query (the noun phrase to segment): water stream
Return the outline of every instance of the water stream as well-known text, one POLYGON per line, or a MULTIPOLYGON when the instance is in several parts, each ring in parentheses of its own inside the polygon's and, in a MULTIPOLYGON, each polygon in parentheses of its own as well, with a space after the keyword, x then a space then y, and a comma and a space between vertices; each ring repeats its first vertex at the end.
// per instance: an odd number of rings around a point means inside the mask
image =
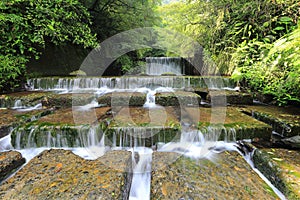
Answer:
MULTIPOLYGON (((149 133, 149 128, 142 127, 128 128, 121 127, 115 129, 110 146, 108 146, 107 139, 103 131, 96 127, 92 126, 86 129, 80 129, 83 127, 78 127, 78 135, 71 144, 68 140, 67 133, 62 130, 45 130, 44 136, 40 138, 39 145, 33 139, 38 130, 33 126, 27 137, 24 131, 15 129, 15 143, 12 144, 11 134, 0 139, 0 151, 17 150, 25 157, 27 163, 33 158, 45 150, 52 148, 58 148, 72 151, 75 154, 85 159, 93 160, 98 158, 103 155, 108 151, 118 149, 132 151, 133 180, 132 180, 129 200, 145 200, 150 199, 151 167, 153 149, 146 147, 145 135, 149 133)), ((46 78, 32 79, 28 81, 28 85, 30 85, 32 90, 39 90, 54 91, 62 93, 79 92, 94 93, 97 97, 110 92, 123 91, 133 91, 145 93, 147 98, 143 107, 151 109, 159 107, 155 102, 155 94, 159 92, 174 92, 177 88, 194 87, 207 87, 213 89, 220 89, 220 86, 225 87, 229 90, 236 90, 228 79, 206 79, 201 77, 196 82, 187 77, 141 77, 101 78, 97 77, 85 78, 46 78)), ((198 130, 194 130, 183 127, 178 141, 166 142, 163 136, 158 136, 159 140, 156 144, 151 140, 151 146, 156 146, 157 151, 164 152, 175 152, 193 159, 208 159, 215 163, 219 153, 226 151, 236 151, 240 153, 259 176, 270 186, 280 199, 285 199, 284 195, 267 180, 255 167, 252 161, 252 152, 241 153, 235 140, 236 133, 234 129, 230 129, 225 135, 225 141, 217 141, 222 130, 218 129, 208 128, 205 134, 198 130)), ((172 72, 176 74, 184 74, 184 69, 176 63, 175 71, 169 71, 170 69, 163 69, 154 71, 152 64, 148 66, 150 74, 159 75, 163 72, 172 72)), ((21 111, 28 111, 42 108, 41 103, 31 107, 24 106, 21 100, 17 100, 12 108, 21 111)), ((77 107, 78 110, 88 110, 92 108, 100 106, 94 98, 89 104, 77 107)), ((156 127, 152 127, 154 132, 156 127)))

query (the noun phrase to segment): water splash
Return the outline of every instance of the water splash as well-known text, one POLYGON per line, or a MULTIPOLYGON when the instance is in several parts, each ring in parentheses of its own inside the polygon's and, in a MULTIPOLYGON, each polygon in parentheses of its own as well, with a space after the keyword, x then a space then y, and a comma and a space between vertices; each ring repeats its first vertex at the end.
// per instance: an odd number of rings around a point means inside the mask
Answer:
POLYGON ((133 175, 131 187, 129 200, 149 200, 150 198, 150 193, 151 175, 151 171, 152 153, 153 153, 152 149, 143 147, 138 147, 131 149, 132 153, 133 171, 133 175))

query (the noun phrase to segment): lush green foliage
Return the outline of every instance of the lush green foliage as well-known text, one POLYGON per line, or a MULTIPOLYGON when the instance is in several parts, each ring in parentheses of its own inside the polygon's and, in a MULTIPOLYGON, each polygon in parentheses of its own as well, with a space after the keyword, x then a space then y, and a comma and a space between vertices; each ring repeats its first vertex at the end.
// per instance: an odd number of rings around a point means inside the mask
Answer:
POLYGON ((251 65, 246 66, 239 68, 243 72, 243 76, 247 81, 252 89, 255 89, 256 91, 260 91, 264 94, 268 94, 273 95, 279 104, 282 105, 287 103, 292 100, 300 102, 300 25, 298 28, 291 33, 281 38, 273 43, 267 55, 263 57, 261 61, 256 62, 251 65))
POLYGON ((293 83, 299 83, 299 63, 297 62, 299 51, 297 47, 299 39, 297 24, 300 15, 299 10, 300 0, 255 0, 251 1, 243 0, 221 0, 200 1, 184 0, 162 6, 159 10, 163 13, 164 25, 169 28, 174 29, 190 36, 202 44, 211 57, 208 61, 214 61, 218 69, 221 74, 230 74, 234 71, 234 78, 239 79, 244 77, 248 82, 251 89, 257 90, 267 94, 271 94, 275 96, 278 103, 283 104, 290 100, 300 100, 298 85, 293 83))
POLYGON ((38 58, 41 50, 47 43, 62 44, 60 43, 70 42, 91 47, 96 45, 96 41, 95 36, 91 34, 89 16, 89 14, 83 6, 76 0, 43 0, 39 1, 31 0, 4 0, 0 2, 0 56, 0 74, 2 75, 0 85, 0 92, 12 90, 15 87, 14 80, 22 80, 26 71, 24 66, 30 57, 38 58))
MULTIPOLYGON (((97 33, 97 39, 101 42, 113 35, 132 29, 136 28, 145 27, 149 27, 154 26, 159 24, 159 17, 155 11, 156 8, 159 4, 160 0, 80 0, 85 6, 91 14, 92 24, 91 28, 93 32, 97 33)), ((114 66, 121 69, 123 73, 129 73, 142 72, 142 68, 138 68, 145 65, 141 63, 141 55, 147 52, 144 50, 137 50, 137 51, 129 53, 118 58, 116 62, 114 62, 114 66)), ((150 51, 149 49, 146 51, 150 51)))
POLYGON ((85 6, 91 14, 93 24, 91 27, 94 33, 97 33, 98 40, 103 41, 109 37, 119 33, 123 31, 129 30, 134 28, 154 26, 152 25, 157 24, 159 19, 157 15, 154 11, 159 2, 158 0, 80 0, 85 6))

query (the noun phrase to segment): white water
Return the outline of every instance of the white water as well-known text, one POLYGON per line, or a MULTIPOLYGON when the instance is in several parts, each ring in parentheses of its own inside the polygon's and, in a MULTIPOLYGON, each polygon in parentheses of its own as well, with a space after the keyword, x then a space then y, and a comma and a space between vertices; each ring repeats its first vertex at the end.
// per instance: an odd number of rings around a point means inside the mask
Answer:
MULTIPOLYGON (((201 131, 193 130, 182 132, 181 137, 179 142, 161 143, 158 146, 158 151, 165 152, 176 152, 188 157, 195 159, 208 159, 214 162, 217 160, 217 154, 226 151, 236 151, 240 153, 253 169, 272 189, 276 193, 280 199, 285 200, 285 196, 257 169, 255 167, 252 160, 252 152, 246 152, 245 155, 239 151, 235 142, 231 142, 207 140, 201 131)), ((133 177, 130 195, 130 200, 146 199, 150 199, 151 168, 152 154, 152 149, 144 147, 137 146, 143 143, 135 141, 134 148, 129 149, 133 154, 132 163, 133 161, 133 177)), ((103 133, 100 137, 96 129, 91 128, 88 132, 87 137, 82 136, 81 140, 85 147, 79 147, 73 148, 65 146, 58 149, 70 150, 75 154, 85 159, 93 160, 98 158, 111 149, 110 147, 105 147, 105 138, 103 133)), ((29 146, 29 147, 21 149, 17 149, 22 155, 26 159, 26 163, 43 151, 52 148, 58 148, 56 147, 46 147, 34 148, 29 146)), ((11 139, 10 135, 0 138, 0 151, 12 150, 11 139)), ((126 137, 125 135, 120 137, 120 149, 127 149, 124 143, 121 142, 126 137)), ((29 138, 28 144, 32 145, 32 144, 29 138)), ((17 140, 20 140, 19 136, 17 134, 17 140)), ((35 130, 32 130, 31 134, 35 130)), ((48 141, 47 144, 51 144, 48 141)), ((17 145, 18 148, 21 145, 17 145)))
POLYGON ((166 73, 172 73, 177 75, 181 75, 185 74, 185 69, 184 64, 181 58, 169 57, 147 57, 146 60, 147 65, 146 74, 151 75, 160 75, 166 73))
POLYGON ((131 187, 129 200, 148 200, 150 199, 150 195, 151 173, 152 151, 153 153, 152 149, 144 147, 137 147, 130 150, 133 152, 132 160, 133 164, 133 177, 131 187))
POLYGON ((26 107, 24 106, 20 108, 17 108, 18 111, 23 111, 23 112, 27 111, 31 111, 35 110, 42 109, 42 103, 39 103, 34 106, 28 107, 26 107))
POLYGON ((145 108, 161 108, 161 106, 157 105, 156 105, 155 101, 155 97, 156 93, 163 92, 174 92, 174 89, 166 87, 159 87, 155 89, 148 89, 148 88, 145 90, 137 90, 140 91, 146 91, 147 95, 146 97, 146 101, 144 105, 142 106, 145 108))
POLYGON ((252 152, 250 152, 243 156, 246 161, 251 167, 268 185, 281 200, 286 200, 286 198, 282 192, 280 191, 267 179, 255 166, 252 159, 252 156, 255 150, 252 152))
POLYGON ((102 88, 105 90, 110 89, 136 90, 136 88, 140 88, 145 87, 149 88, 149 86, 154 85, 158 85, 163 87, 167 87, 177 89, 188 88, 192 87, 199 88, 203 88, 207 87, 213 89, 218 89, 222 88, 233 89, 236 85, 227 78, 219 77, 205 77, 197 76, 193 77, 177 76, 169 76, 165 77, 159 76, 142 76, 138 77, 124 76, 122 77, 114 77, 110 78, 100 77, 87 77, 65 78, 42 78, 30 79, 27 84, 31 86, 31 90, 39 90, 52 91, 60 93, 85 92, 101 92, 102 88))

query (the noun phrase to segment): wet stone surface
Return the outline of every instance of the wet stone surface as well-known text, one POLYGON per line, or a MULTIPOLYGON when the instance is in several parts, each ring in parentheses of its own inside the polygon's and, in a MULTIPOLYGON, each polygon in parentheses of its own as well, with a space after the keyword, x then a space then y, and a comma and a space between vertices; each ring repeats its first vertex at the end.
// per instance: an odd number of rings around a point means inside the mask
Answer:
POLYGON ((21 153, 14 151, 8 151, 4 152, 0 152, 0 182, 6 178, 8 176, 14 172, 22 165, 25 163, 25 158, 22 157, 21 153))
POLYGON ((213 101, 214 105, 225 105, 229 104, 238 105, 249 105, 253 104, 253 98, 251 94, 241 92, 233 91, 225 91, 211 90, 208 95, 207 98, 210 102, 213 101))
POLYGON ((74 108, 69 108, 56 110, 53 114, 43 117, 42 118, 38 120, 37 124, 41 123, 45 123, 51 125, 60 125, 64 124, 67 125, 71 125, 92 124, 101 121, 101 120, 106 118, 109 114, 108 113, 110 109, 110 107, 104 107, 89 109, 84 110, 79 108, 80 107, 72 107, 74 108))
POLYGON ((215 163, 205 159, 198 160, 194 160, 184 157, 180 157, 174 153, 167 153, 157 152, 153 154, 152 166, 151 195, 152 200, 161 199, 227 199, 277 199, 275 195, 262 179, 256 174, 239 154, 234 152, 224 152, 218 156, 218 160, 215 163))
POLYGON ((204 107, 197 108, 185 107, 182 113, 182 119, 192 124, 200 130, 204 131, 209 127, 213 127, 217 129, 222 130, 219 140, 222 140, 226 138, 230 140, 250 139, 259 138, 268 141, 270 140, 272 132, 272 128, 268 125, 253 118, 239 111, 239 108, 233 107, 225 107, 203 108, 204 107))
POLYGON ((296 148, 300 149, 300 109, 296 107, 281 107, 269 106, 263 105, 265 106, 248 106, 242 109, 245 112, 259 120, 271 125, 273 130, 277 133, 272 137, 272 143, 276 145, 285 146, 291 148, 296 148))
POLYGON ((131 153, 124 151, 115 151, 109 152, 96 160, 85 160, 73 154, 72 152, 64 150, 53 149, 51 150, 45 151, 33 159, 12 177, 0 185, 0 199, 127 199, 129 192, 132 177, 129 172, 131 168, 131 153))
POLYGON ((199 106, 199 105, 201 101, 201 96, 195 93, 191 92, 179 91, 175 91, 177 92, 166 92, 156 93, 155 96, 155 103, 163 106, 199 106))
POLYGON ((32 111, 20 111, 8 109, 0 109, 0 138, 4 137, 4 136, 8 135, 12 128, 22 124, 33 120, 49 114, 53 111, 45 109, 44 109, 32 111))
POLYGON ((255 151, 253 159, 256 167, 276 186, 281 192, 285 194, 288 199, 300 199, 300 152, 295 150, 280 149, 274 148, 267 148, 263 149, 258 149, 255 151))
POLYGON ((146 101, 146 94, 137 92, 112 92, 114 93, 109 93, 102 96, 98 98, 98 103, 101 104, 108 106, 143 106, 146 101))

